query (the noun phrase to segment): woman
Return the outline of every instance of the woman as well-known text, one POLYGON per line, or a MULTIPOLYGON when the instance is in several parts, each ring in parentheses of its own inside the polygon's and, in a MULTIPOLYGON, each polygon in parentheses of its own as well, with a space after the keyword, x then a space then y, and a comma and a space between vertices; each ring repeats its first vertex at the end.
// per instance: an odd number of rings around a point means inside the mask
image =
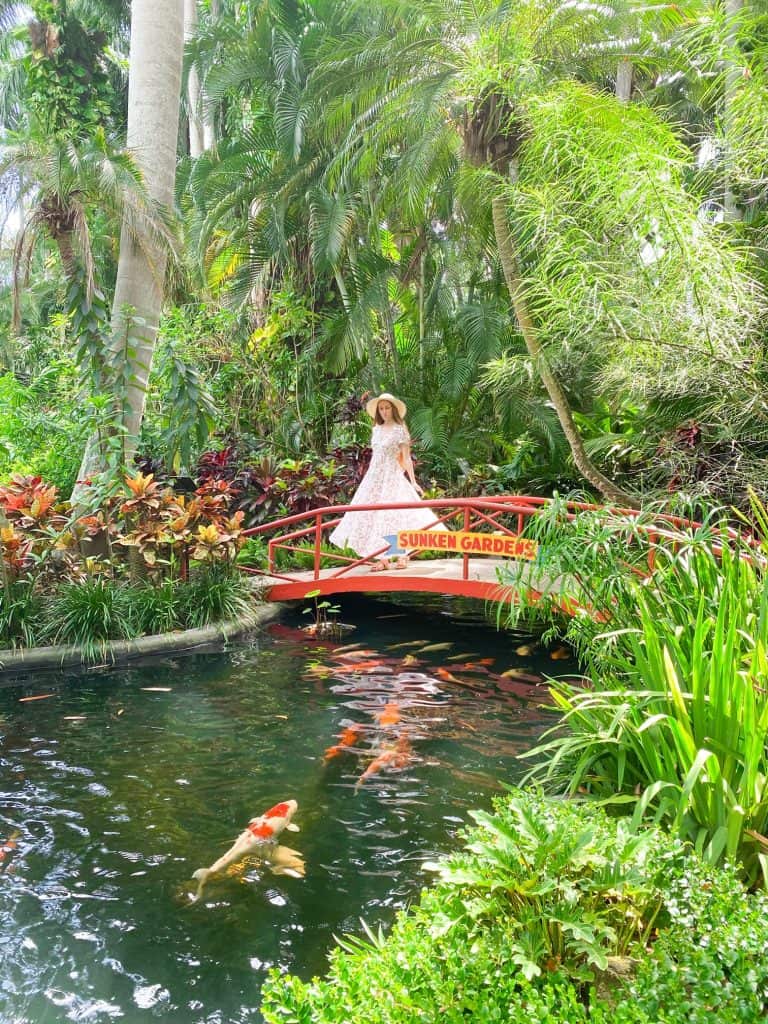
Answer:
MULTIPOLYGON (((417 502, 423 491, 415 479, 410 452, 410 436, 404 422, 406 405, 388 392, 366 402, 366 411, 374 421, 371 443, 372 455, 370 465, 351 501, 351 505, 417 502)), ((349 547, 363 558, 379 552, 380 556, 371 568, 373 572, 388 569, 388 556, 392 550, 391 537, 401 530, 423 529, 430 527, 444 529, 443 525, 437 526, 434 514, 430 509, 412 508, 375 511, 347 512, 330 536, 330 541, 340 547, 349 547), (389 544, 390 552, 380 553, 389 544)), ((396 568, 405 569, 408 564, 407 555, 401 554, 397 559, 396 568)))

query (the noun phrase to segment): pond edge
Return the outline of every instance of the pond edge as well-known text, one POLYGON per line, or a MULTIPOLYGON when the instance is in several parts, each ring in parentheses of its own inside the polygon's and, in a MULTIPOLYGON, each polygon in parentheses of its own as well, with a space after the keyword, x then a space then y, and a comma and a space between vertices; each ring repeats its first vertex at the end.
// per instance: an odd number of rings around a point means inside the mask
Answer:
MULTIPOLYGON (((105 645, 103 662, 97 663, 99 667, 109 667, 141 657, 171 653, 221 643, 260 627, 280 616, 280 604, 261 604, 237 618, 199 628, 169 632, 127 640, 109 642, 105 645)), ((85 659, 82 648, 77 645, 56 645, 44 647, 0 651, 0 677, 35 670, 59 670, 67 668, 98 667, 85 659)))

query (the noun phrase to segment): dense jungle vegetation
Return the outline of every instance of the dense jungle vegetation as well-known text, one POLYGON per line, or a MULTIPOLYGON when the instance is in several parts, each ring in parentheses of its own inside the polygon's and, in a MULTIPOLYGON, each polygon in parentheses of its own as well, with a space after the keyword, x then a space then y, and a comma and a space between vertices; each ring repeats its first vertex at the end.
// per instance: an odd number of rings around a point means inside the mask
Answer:
POLYGON ((6 3, 2 35, 3 312, 0 330, 0 475, 37 474, 68 498, 79 475, 115 474, 136 448, 142 468, 199 478, 201 464, 247 480, 254 506, 291 505, 295 490, 336 497, 329 457, 347 470, 367 438, 360 396, 387 386, 406 399, 422 475, 452 492, 565 490, 578 486, 609 497, 744 504, 748 486, 764 489, 766 453, 765 360, 766 20, 761 4, 420 3, 285 0, 188 5, 173 211, 161 210, 127 144, 128 11, 118 3, 40 2, 26 25, 6 3), (150 232, 169 257, 157 344, 151 338, 160 309, 114 302, 121 224, 124 234, 150 232), (100 437, 98 457, 83 461, 86 441, 100 437), (137 401, 136 381, 149 373, 148 386, 137 401))
MULTIPOLYGON (((350 498, 367 465, 370 423, 363 411, 366 397, 386 389, 406 400, 418 474, 428 496, 521 493, 557 497, 537 524, 545 568, 560 586, 534 612, 578 651, 590 687, 553 686, 561 721, 532 755, 531 779, 555 794, 596 798, 620 821, 519 791, 483 817, 413 914, 400 917, 393 942, 374 932, 334 953, 331 984, 274 977, 264 1005, 270 1020, 698 1020, 759 1021, 768 1007, 762 887, 767 876, 768 596, 765 572, 768 480, 768 6, 764 0, 608 0, 133 0, 0 0, 0 647, 75 640, 96 654, 112 639, 200 624, 240 612, 249 602, 236 563, 264 558, 258 542, 242 547, 245 527, 350 498), (693 515, 705 525, 667 545, 620 514, 570 520, 558 495, 576 490, 603 504, 693 515), (379 1017, 349 1015, 374 982, 379 1017), (616 1006, 615 987, 627 982, 631 997, 616 1006), (563 619, 564 601, 585 612, 563 619)), ((501 609, 507 626, 535 613, 524 605, 501 609)))

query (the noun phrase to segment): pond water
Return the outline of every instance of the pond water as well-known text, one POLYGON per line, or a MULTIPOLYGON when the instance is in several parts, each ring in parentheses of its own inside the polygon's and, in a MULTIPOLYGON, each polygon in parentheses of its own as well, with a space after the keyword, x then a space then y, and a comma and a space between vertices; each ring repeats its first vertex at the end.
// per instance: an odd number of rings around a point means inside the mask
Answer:
POLYGON ((312 642, 297 627, 308 621, 291 612, 262 635, 227 651, 167 659, 121 669, 45 677, 0 687, 0 942, 0 1019, 9 1024, 56 1024, 67 1021, 185 1024, 259 1022, 259 990, 268 969, 274 966, 307 977, 324 971, 334 935, 388 922, 425 884, 422 861, 452 849, 470 808, 488 807, 501 782, 518 779, 524 767, 515 758, 552 719, 538 704, 547 691, 536 677, 569 674, 576 666, 493 630, 476 609, 446 600, 393 604, 357 597, 342 615, 360 625, 345 645, 312 642), (297 800, 299 833, 283 839, 306 860, 306 877, 275 876, 265 865, 248 861, 239 872, 209 883, 195 902, 192 872, 218 858, 252 817, 290 797, 297 800), (363 773, 380 752, 394 751, 380 772, 363 773), (352 748, 326 754, 352 726, 352 748))

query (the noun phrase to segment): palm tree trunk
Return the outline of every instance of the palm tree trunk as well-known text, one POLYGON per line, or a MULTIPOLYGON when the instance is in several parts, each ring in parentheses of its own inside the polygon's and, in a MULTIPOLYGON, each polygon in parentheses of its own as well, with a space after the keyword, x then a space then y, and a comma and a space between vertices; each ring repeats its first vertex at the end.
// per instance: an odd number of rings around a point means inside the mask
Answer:
MULTIPOLYGON (((196 66, 190 66, 187 81, 187 97, 189 108, 188 128, 189 132, 189 154, 195 160, 203 153, 205 146, 203 123, 201 115, 202 108, 200 82, 196 66)), ((198 21, 197 0, 184 0, 184 31, 185 41, 191 39, 197 31, 198 21)))
POLYGON ((559 381, 551 369, 540 342, 537 329, 529 313, 523 292, 515 247, 507 221, 505 200, 497 195, 492 201, 492 212, 495 235, 505 280, 528 352, 552 402, 569 445, 575 465, 584 478, 603 495, 607 501, 631 507, 636 507, 636 500, 616 485, 596 468, 584 449, 583 441, 575 424, 569 402, 559 381))
POLYGON ((628 58, 623 58, 618 61, 615 88, 615 94, 618 100, 623 103, 628 104, 631 99, 633 80, 633 62, 628 58))
MULTIPOLYGON (((132 0, 127 144, 142 174, 149 195, 163 207, 171 209, 175 178, 183 40, 183 0, 132 0)), ((147 386, 163 298, 167 249, 153 237, 144 237, 139 245, 125 224, 121 233, 117 278, 112 310, 112 331, 119 331, 124 320, 124 307, 131 307, 144 323, 133 339, 128 368, 130 380, 124 396, 126 409, 123 422, 126 432, 126 462, 132 457, 144 413, 147 386)), ((86 452, 78 478, 82 481, 100 470, 98 447, 90 444, 86 452)), ((82 501, 84 493, 77 484, 71 500, 75 505, 82 501)))
MULTIPOLYGON (((203 142, 205 150, 213 149, 216 143, 216 137, 214 117, 214 109, 204 102, 203 109, 203 142)), ((210 16, 213 22, 216 22, 220 16, 220 0, 210 0, 210 16)))

